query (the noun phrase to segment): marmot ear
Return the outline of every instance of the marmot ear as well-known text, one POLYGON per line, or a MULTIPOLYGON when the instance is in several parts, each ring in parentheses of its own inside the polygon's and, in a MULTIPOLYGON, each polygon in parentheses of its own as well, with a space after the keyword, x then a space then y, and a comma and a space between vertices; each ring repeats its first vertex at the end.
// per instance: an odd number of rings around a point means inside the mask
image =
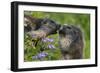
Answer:
POLYGON ((80 29, 81 29, 81 24, 77 24, 79 25, 75 25, 80 29))
POLYGON ((48 18, 44 18, 41 22, 41 24, 46 24, 48 20, 48 18))
POLYGON ((81 35, 84 36, 84 31, 81 25, 82 24, 79 24, 75 26, 80 30, 81 35))

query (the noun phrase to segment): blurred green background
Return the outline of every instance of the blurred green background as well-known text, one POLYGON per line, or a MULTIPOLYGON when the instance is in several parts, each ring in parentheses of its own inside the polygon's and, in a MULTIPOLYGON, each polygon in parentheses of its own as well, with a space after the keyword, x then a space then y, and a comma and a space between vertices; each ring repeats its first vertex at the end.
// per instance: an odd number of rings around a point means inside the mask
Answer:
MULTIPOLYGON (((83 32, 85 45, 84 46, 84 59, 86 59, 90 58, 90 15, 88 14, 74 13, 66 13, 52 12, 41 12, 37 11, 36 13, 36 11, 32 11, 31 14, 33 17, 40 18, 47 18, 47 17, 57 22, 58 23, 62 24, 61 25, 67 24, 71 25, 69 24, 77 26, 81 28, 83 32)), ((39 52, 39 48, 38 50, 37 48, 32 46, 32 42, 30 37, 27 37, 27 35, 25 35, 24 40, 24 61, 39 61, 37 60, 33 60, 32 57, 33 56, 34 56, 39 52)), ((53 45, 56 47, 55 52, 54 50, 52 54, 51 50, 46 50, 46 52, 48 52, 51 58, 49 59, 48 58, 47 56, 44 60, 55 60, 59 60, 61 56, 61 53, 59 47, 58 40, 57 36, 58 38, 58 34, 53 34, 55 35, 51 35, 47 37, 55 39, 54 40, 53 45)), ((26 11, 24 12, 28 12, 30 11, 26 11)))

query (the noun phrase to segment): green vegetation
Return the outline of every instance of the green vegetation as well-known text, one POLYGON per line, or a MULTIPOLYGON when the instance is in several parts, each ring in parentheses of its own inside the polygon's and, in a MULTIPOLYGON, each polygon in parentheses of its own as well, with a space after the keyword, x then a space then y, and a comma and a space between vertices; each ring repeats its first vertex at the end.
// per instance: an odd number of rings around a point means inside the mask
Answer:
MULTIPOLYGON (((47 12, 32 12, 32 16, 38 18, 43 18, 48 17, 53 20, 62 25, 66 24, 80 26, 82 28, 84 35, 85 44, 84 49, 84 59, 86 59, 90 58, 90 15, 88 14, 70 13, 63 13, 47 12)), ((49 42, 48 44, 43 43, 42 42, 42 47, 43 45, 44 44, 44 48, 47 48, 42 54, 45 54, 42 56, 46 56, 47 57, 43 58, 43 60, 56 60, 60 59, 61 55, 60 48, 59 50, 58 38, 58 34, 53 34, 55 35, 51 35, 46 38, 52 38, 53 40, 53 42, 49 42), (46 47, 49 45, 51 44, 55 47, 52 47, 55 49, 51 49, 46 47), (48 56, 45 55, 49 54, 48 55, 48 56)), ((32 38, 28 36, 25 34, 24 41, 24 61, 40 61, 41 59, 34 59, 37 58, 36 55, 40 55, 41 54, 40 52, 41 48, 41 44, 40 45, 39 43, 37 47, 35 47, 32 45, 33 41, 32 43, 32 38)), ((41 43, 41 41, 39 42, 41 43)))

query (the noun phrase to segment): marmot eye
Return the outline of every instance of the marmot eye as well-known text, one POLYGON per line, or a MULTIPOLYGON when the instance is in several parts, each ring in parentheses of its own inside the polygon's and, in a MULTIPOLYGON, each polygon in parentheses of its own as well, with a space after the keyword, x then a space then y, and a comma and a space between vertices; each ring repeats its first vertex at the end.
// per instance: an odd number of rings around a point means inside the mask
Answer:
POLYGON ((71 27, 67 26, 67 29, 71 29, 71 27))
POLYGON ((55 22, 51 20, 50 22, 52 23, 56 23, 55 22))
POLYGON ((42 24, 46 24, 47 22, 48 21, 43 21, 42 24))

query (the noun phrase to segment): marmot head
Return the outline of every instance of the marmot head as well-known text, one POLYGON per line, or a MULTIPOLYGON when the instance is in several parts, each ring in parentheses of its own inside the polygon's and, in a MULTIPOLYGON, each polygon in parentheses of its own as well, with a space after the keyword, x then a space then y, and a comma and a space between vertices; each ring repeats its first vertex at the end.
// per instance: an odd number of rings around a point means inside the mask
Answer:
POLYGON ((60 27, 60 25, 54 21, 50 19, 46 18, 45 17, 41 23, 41 25, 39 29, 40 30, 41 30, 45 31, 48 35, 57 33, 57 31, 60 27))
POLYGON ((69 48, 73 49, 72 48, 76 49, 74 48, 83 48, 83 37, 81 29, 76 26, 72 25, 65 25, 61 26, 61 28, 59 30, 59 36, 60 40, 59 38, 60 44, 60 46, 63 51, 67 51, 71 49, 69 48))

